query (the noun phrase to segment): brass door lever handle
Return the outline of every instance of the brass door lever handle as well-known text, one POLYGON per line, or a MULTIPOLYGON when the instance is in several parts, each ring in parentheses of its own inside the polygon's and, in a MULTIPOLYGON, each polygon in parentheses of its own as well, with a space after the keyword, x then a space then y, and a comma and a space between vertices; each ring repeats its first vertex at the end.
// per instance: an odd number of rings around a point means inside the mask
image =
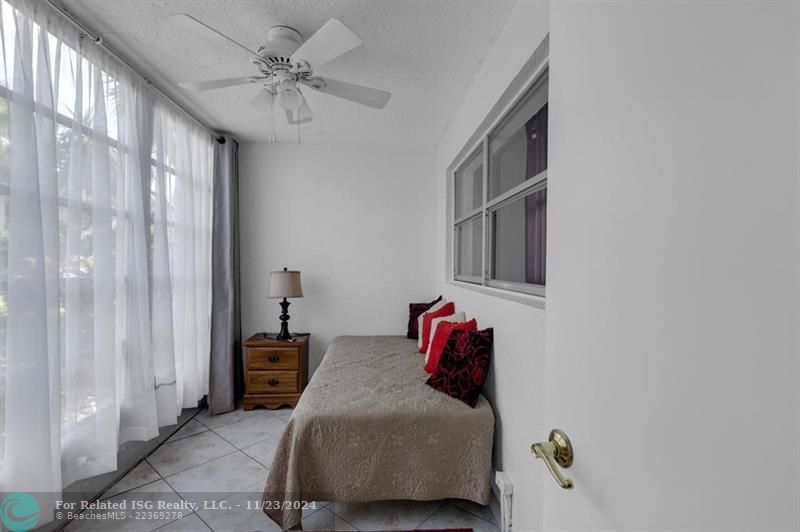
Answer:
POLYGON ((531 450, 535 457, 542 459, 550 472, 558 484, 565 489, 572 489, 574 485, 571 479, 565 478, 562 474, 560 468, 567 468, 571 466, 573 461, 574 455, 570 441, 564 432, 558 429, 553 429, 550 433, 549 438, 547 442, 532 443, 531 450))

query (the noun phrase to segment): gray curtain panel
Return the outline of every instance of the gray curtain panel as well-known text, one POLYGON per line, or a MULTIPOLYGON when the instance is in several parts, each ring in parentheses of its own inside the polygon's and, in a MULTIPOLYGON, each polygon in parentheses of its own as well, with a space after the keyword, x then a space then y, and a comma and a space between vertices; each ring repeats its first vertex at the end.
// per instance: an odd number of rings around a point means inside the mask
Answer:
POLYGON ((239 272, 238 142, 228 136, 219 138, 215 147, 214 162, 214 176, 212 256, 212 298, 211 351, 208 401, 210 414, 215 415, 233 411, 243 391, 243 370, 241 340, 239 272))

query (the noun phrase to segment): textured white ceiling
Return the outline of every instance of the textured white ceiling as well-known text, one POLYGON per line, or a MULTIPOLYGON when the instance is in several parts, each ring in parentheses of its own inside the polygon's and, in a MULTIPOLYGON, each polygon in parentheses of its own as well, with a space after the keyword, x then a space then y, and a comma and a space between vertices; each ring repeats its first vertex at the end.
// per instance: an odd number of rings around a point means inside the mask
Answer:
MULTIPOLYGON (((284 0, 278 1, 226 0, 62 0, 62 5, 95 32, 153 82, 212 127, 232 133, 243 140, 266 140, 272 131, 270 115, 254 110, 248 103, 258 89, 255 84, 198 94, 181 90, 176 83, 256 74, 247 54, 234 47, 220 47, 202 35, 172 24, 167 15, 187 12, 255 50, 264 39, 267 29, 273 25, 292 25, 306 39, 331 17, 337 17, 362 38, 364 45, 319 68, 317 74, 390 91, 394 95, 384 110, 376 110, 306 89, 305 94, 314 113, 314 121, 300 127, 303 142, 423 145, 430 146, 436 144, 488 51, 508 17, 514 1, 494 0, 339 0, 284 0)), ((288 125, 282 112, 275 118, 280 141, 295 141, 297 127, 288 125)))

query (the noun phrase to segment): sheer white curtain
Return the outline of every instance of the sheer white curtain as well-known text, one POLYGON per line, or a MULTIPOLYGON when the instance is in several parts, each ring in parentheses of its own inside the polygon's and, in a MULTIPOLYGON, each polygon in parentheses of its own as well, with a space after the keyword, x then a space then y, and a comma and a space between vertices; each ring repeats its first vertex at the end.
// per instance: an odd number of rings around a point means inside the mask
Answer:
POLYGON ((166 105, 156 105, 153 146, 154 163, 153 168, 154 213, 153 226, 153 263, 158 265, 154 279, 154 314, 163 313, 164 321, 154 325, 154 339, 158 338, 156 382, 159 400, 165 403, 164 409, 159 403, 159 415, 168 411, 166 405, 193 406, 208 392, 210 344, 212 199, 213 147, 208 134, 166 105))
POLYGON ((106 56, 40 1, 0 0, 0 291, 0 491, 58 492, 73 481, 116 469, 116 453, 121 442, 154 438, 160 426, 174 423, 182 406, 194 406, 207 391, 209 362, 211 201, 213 137, 152 93, 143 80, 106 56))

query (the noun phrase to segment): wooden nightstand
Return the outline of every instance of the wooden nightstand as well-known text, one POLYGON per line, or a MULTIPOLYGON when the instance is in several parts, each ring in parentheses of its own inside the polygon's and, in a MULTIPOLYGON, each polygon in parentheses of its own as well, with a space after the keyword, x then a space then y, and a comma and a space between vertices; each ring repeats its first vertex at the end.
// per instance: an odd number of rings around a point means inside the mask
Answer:
POLYGON ((259 333, 245 340, 245 394, 242 408, 247 411, 259 405, 273 410, 283 405, 295 407, 307 383, 308 371, 308 350, 310 334, 297 334, 289 341, 275 339, 275 334, 259 333))

